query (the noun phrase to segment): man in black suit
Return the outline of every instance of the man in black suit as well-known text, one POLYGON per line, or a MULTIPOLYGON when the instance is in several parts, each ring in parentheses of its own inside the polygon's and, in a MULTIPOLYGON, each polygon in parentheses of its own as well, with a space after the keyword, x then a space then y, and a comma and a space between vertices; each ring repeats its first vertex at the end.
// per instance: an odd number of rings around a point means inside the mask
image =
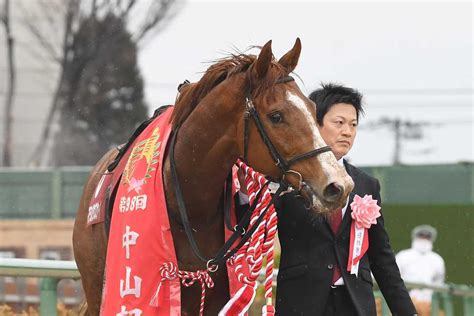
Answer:
POLYGON ((400 275, 384 224, 382 215, 368 230, 369 248, 360 261, 357 276, 347 271, 351 225, 352 221, 350 204, 356 194, 362 197, 368 193, 381 205, 379 181, 342 159, 350 150, 356 135, 359 116, 363 111, 361 103, 362 95, 354 89, 332 84, 323 84, 321 89, 315 91, 309 96, 317 105, 317 124, 322 137, 331 148, 336 158, 345 168, 354 181, 355 186, 344 208, 337 211, 329 218, 307 210, 302 200, 293 193, 286 194, 277 201, 279 239, 281 244, 281 258, 277 284, 276 313, 280 315, 349 316, 349 315, 376 316, 376 308, 373 293, 371 272, 373 273, 393 315, 402 316, 417 314, 400 275))

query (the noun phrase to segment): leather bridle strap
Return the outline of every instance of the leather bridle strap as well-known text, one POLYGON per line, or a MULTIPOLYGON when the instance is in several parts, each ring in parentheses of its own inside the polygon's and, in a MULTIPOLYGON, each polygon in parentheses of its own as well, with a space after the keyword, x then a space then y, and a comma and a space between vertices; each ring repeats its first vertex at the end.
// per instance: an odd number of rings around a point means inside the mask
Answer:
MULTIPOLYGON (((259 190, 255 198, 255 202, 247 208, 244 214, 240 219, 237 225, 232 226, 231 219, 231 203, 232 205, 231 198, 232 194, 227 192, 226 190, 224 199, 224 211, 225 223, 228 230, 235 232, 239 232, 244 235, 249 224, 251 216, 257 205, 261 195, 263 194, 263 190, 259 190)), ((232 179, 230 174, 227 180, 232 179)), ((225 182, 227 186, 230 182, 225 182)), ((231 182, 230 185, 231 188, 231 182)))
MULTIPOLYGON (((255 110, 255 108, 251 99, 250 87, 248 87, 246 93, 246 110, 244 113, 244 155, 243 157, 246 162, 247 160, 248 147, 249 137, 249 119, 252 115, 255 121, 255 113, 258 117, 258 113, 255 110), (252 113, 252 108, 254 113, 252 113)), ((279 79, 275 83, 286 83, 294 80, 293 76, 286 76, 279 79)), ((278 153, 272 143, 268 140, 274 151, 278 154, 278 153)), ((258 119, 260 124, 263 127, 259 118, 258 119)), ((265 135, 267 133, 263 129, 265 135)), ((260 133, 260 128, 259 131, 260 133)), ((265 137, 264 140, 265 142, 265 137)))
POLYGON ((318 155, 325 152, 330 151, 331 151, 331 147, 329 146, 324 146, 319 148, 303 154, 297 156, 290 159, 287 163, 290 166, 297 162, 301 160, 304 160, 318 155))
MULTIPOLYGON (((208 266, 217 265, 227 260, 231 257, 245 244, 255 231, 258 227, 264 218, 268 211, 275 201, 285 189, 285 186, 280 186, 278 190, 272 196, 271 200, 266 207, 262 212, 254 223, 245 233, 239 242, 234 248, 230 249, 232 245, 236 239, 233 238, 239 231, 234 232, 224 245, 218 252, 214 258, 208 261, 208 266)), ((269 181, 260 189, 259 194, 264 191, 268 185, 269 181)), ((259 200, 259 196, 257 196, 254 202, 253 209, 254 209, 259 200)), ((249 209, 245 215, 249 214, 249 218, 252 212, 254 211, 249 209)))
MULTIPOLYGON (((202 261, 207 263, 207 267, 209 271, 214 271, 220 263, 225 261, 238 251, 251 236, 263 219, 269 208, 273 204, 275 199, 285 190, 287 184, 283 181, 281 182, 279 188, 272 197, 271 201, 252 226, 245 232, 245 228, 248 224, 250 217, 258 202, 260 196, 257 196, 253 204, 234 228, 234 232, 212 259, 208 259, 203 256, 198 247, 191 228, 177 174, 174 151, 178 130, 172 133, 170 148, 170 166, 171 176, 182 224, 192 249, 196 256, 202 261), (241 235, 242 237, 239 243, 233 249, 232 246, 241 235)), ((301 160, 310 158, 331 150, 330 146, 325 146, 297 156, 287 161, 281 155, 271 141, 257 112, 251 100, 250 94, 250 90, 247 90, 246 103, 244 134, 244 159, 247 160, 249 131, 249 118, 252 117, 263 141, 267 147, 272 157, 284 174, 289 173, 291 165, 301 160)), ((229 200, 229 196, 231 196, 231 181, 227 180, 225 202, 229 200)), ((295 80, 290 76, 278 79, 277 83, 285 83, 295 80)), ((229 220, 225 220, 227 227, 231 225, 229 220)), ((230 203, 226 203, 225 208, 230 207, 230 203)), ((264 191, 263 187, 258 194, 264 191)))
POLYGON ((234 231, 234 228, 232 227, 231 218, 232 195, 232 171, 231 171, 228 176, 225 183, 225 188, 223 200, 224 210, 225 225, 229 230, 234 231))
POLYGON ((249 132, 249 119, 251 115, 250 111, 246 110, 244 112, 244 155, 243 157, 245 161, 247 161, 248 153, 249 132))
MULTIPOLYGON (((251 99, 250 93, 248 90, 246 98, 246 109, 244 119, 244 160, 247 161, 248 146, 249 138, 249 118, 252 117, 259 133, 270 154, 278 167, 282 170, 283 173, 287 173, 292 165, 297 162, 302 160, 311 158, 325 152, 331 151, 330 146, 324 146, 297 156, 287 161, 287 160, 283 158, 270 139, 255 107, 251 99)), ((286 76, 278 80, 277 83, 283 83, 295 80, 290 76, 286 76)))
POLYGON ((177 130, 172 133, 172 137, 170 147, 170 167, 171 177, 173 182, 173 186, 175 190, 175 194, 179 209, 182 223, 189 242, 196 256, 203 261, 207 262, 208 260, 202 256, 199 250, 195 239, 193 235, 186 209, 182 193, 177 174, 174 150, 178 132, 177 130))

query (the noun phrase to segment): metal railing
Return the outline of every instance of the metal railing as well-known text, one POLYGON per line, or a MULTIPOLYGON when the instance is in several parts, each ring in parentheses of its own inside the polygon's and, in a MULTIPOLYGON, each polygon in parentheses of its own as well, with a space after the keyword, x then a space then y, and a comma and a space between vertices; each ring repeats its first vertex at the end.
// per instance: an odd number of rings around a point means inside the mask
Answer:
POLYGON ((0 258, 0 276, 23 277, 40 277, 40 315, 49 315, 53 316, 57 315, 57 288, 58 282, 62 279, 79 279, 80 275, 75 262, 71 261, 41 260, 25 259, 0 258))
MULTIPOLYGON (((434 286, 421 283, 414 283, 406 282, 405 284, 408 290, 415 289, 429 289, 433 291, 431 305, 431 316, 438 316, 442 308, 445 316, 461 315, 468 316, 474 315, 474 289, 472 286, 449 283, 441 286, 434 286), (456 296, 462 299, 463 311, 462 315, 458 311, 455 315, 453 300, 456 296)), ((382 294, 378 288, 378 287, 375 283, 375 289, 378 289, 374 292, 376 298, 380 298, 382 303, 382 316, 386 316, 391 315, 388 307, 382 294)))
MULTIPOLYGON (((41 260, 0 258, 0 276, 25 277, 40 277, 40 315, 57 315, 57 284, 62 279, 79 279, 80 275, 75 262, 71 261, 41 260)), ((465 285, 449 284, 442 286, 433 286, 416 283, 406 283, 407 289, 422 288, 433 290, 433 294, 431 308, 431 316, 438 316, 442 304, 445 316, 455 316, 454 312, 453 297, 460 297, 463 302, 463 315, 468 316, 474 315, 474 287, 465 285)), ((382 316, 386 316, 390 315, 388 307, 381 293, 375 283, 375 294, 376 298, 380 298, 382 303, 382 316)), ((275 269, 274 276, 274 284, 276 283, 277 269, 275 269)), ((461 315, 458 311, 455 315, 461 315)), ((262 273, 262 281, 264 275, 262 273)))

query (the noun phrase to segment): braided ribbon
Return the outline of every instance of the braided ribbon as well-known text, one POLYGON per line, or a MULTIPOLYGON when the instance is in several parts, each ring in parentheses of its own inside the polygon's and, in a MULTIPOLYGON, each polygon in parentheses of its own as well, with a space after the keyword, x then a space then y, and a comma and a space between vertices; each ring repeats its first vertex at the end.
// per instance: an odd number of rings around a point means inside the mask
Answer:
POLYGON ((161 290, 165 281, 168 280, 175 280, 178 276, 181 280, 181 283, 186 287, 190 287, 198 280, 201 284, 201 298, 199 315, 202 316, 204 311, 206 288, 214 288, 214 283, 207 270, 200 270, 193 272, 178 270, 176 265, 171 262, 166 262, 161 265, 160 269, 161 279, 157 289, 149 305, 155 306, 159 306, 160 303, 165 295, 161 290))
MULTIPOLYGON (((275 311, 272 301, 272 294, 274 259, 274 241, 277 230, 277 218, 274 206, 270 205, 264 217, 253 234, 234 256, 228 259, 228 264, 234 266, 238 281, 242 283, 242 287, 224 307, 219 314, 229 316, 245 314, 253 301, 255 296, 257 280, 266 258, 265 289, 265 296, 266 304, 262 309, 262 316, 273 316, 275 311), (244 262, 248 268, 248 276, 243 270, 244 262)), ((150 303, 153 306, 158 306, 166 295, 162 289, 166 280, 173 280, 179 277, 184 286, 189 287, 197 281, 201 282, 201 302, 199 315, 203 316, 206 288, 213 288, 214 284, 207 270, 199 270, 195 272, 183 271, 177 269, 176 265, 171 262, 165 262, 160 268, 161 280, 155 293, 150 303)), ((258 218, 270 204, 272 198, 268 189, 268 182, 263 175, 255 171, 240 160, 236 164, 244 173, 250 204, 254 204, 258 191, 263 190, 250 220, 250 226, 254 225, 258 218)))
MULTIPOLYGON (((255 231, 246 243, 242 246, 233 259, 238 281, 244 285, 237 293, 233 299, 227 303, 219 315, 240 315, 245 313, 248 309, 254 298, 258 278, 263 265, 264 258, 266 259, 265 288, 265 296, 266 304, 262 310, 262 315, 274 315, 274 308, 272 302, 273 268, 274 268, 274 241, 277 230, 277 218, 274 206, 270 205, 267 212, 255 231), (248 267, 248 276, 244 273, 243 268, 244 260, 248 267)), ((254 225, 260 215, 263 213, 270 203, 272 198, 268 189, 268 182, 263 175, 255 171, 240 160, 237 160, 237 166, 244 172, 245 180, 245 184, 248 192, 250 205, 254 203, 258 192, 263 189, 263 191, 250 220, 250 226, 254 225)))

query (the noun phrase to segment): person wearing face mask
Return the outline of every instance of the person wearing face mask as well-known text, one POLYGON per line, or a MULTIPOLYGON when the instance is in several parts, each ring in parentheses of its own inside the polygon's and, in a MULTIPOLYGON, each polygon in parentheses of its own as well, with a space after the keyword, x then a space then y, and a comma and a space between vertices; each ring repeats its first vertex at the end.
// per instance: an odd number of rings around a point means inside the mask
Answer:
MULTIPOLYGON (((436 240, 437 234, 436 229, 429 225, 421 225, 414 228, 412 232, 412 241, 411 248, 399 252, 396 256, 396 260, 400 270, 401 275, 405 282, 421 283, 429 285, 443 285, 445 280, 445 264, 443 258, 437 253, 432 251, 434 241, 436 240)), ((431 302, 432 290, 428 289, 414 289, 409 292, 412 299, 416 302, 431 302)))

